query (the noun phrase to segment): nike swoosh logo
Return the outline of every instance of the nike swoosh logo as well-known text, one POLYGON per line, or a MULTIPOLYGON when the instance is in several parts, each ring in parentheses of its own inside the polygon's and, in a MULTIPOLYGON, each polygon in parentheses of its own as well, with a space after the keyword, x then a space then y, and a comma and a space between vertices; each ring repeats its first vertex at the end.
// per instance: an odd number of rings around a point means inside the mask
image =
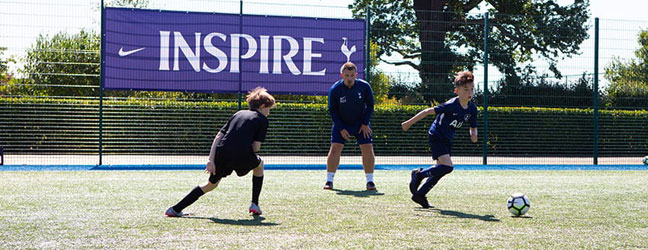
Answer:
POLYGON ((121 47, 118 53, 119 55, 119 56, 123 57, 140 51, 144 49, 146 48, 142 48, 126 51, 123 50, 123 47, 121 47))

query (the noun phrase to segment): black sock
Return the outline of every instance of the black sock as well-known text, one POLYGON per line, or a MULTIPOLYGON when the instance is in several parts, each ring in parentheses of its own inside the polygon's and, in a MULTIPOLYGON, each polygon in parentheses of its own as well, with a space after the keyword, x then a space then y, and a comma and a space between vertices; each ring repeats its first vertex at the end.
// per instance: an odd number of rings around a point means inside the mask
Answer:
POLYGON ((422 185, 416 193, 417 195, 424 196, 436 185, 441 178, 452 171, 453 167, 448 166, 444 165, 435 165, 435 166, 425 170, 421 172, 422 176, 429 176, 425 183, 422 185))
POLYGON ((173 210, 178 213, 182 211, 183 209, 192 204, 201 197, 204 193, 201 188, 197 186, 179 202, 174 206, 173 205, 173 210))
POLYGON ((252 179, 252 184, 253 182, 252 189, 252 203, 259 205, 258 202, 259 196, 262 188, 263 180, 263 176, 257 177, 259 176, 253 176, 252 179))
POLYGON ((447 174, 451 172, 453 168, 449 166, 440 164, 438 164, 423 170, 419 173, 419 177, 430 177, 439 175, 443 175, 447 174))

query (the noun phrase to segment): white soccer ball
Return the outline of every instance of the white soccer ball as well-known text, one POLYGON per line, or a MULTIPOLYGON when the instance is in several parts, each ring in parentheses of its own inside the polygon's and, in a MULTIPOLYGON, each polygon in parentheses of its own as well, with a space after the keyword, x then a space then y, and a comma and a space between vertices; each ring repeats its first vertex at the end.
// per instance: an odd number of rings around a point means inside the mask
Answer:
POLYGON ((525 194, 519 193, 515 193, 510 195, 507 202, 507 209, 515 216, 519 216, 523 215, 529 210, 530 206, 530 202, 528 198, 525 194))
POLYGON ((644 165, 648 165, 648 155, 646 156, 644 156, 642 160, 642 161, 644 165))

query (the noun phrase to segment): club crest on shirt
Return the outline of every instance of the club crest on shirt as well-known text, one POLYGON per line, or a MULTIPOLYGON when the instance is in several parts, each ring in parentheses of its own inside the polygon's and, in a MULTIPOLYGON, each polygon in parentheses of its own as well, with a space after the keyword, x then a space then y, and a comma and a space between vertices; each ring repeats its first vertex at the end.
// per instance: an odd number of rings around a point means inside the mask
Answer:
POLYGON ((362 99, 362 96, 360 92, 358 92, 358 99, 362 99))
POLYGON ((339 102, 342 103, 346 103, 346 96, 342 96, 342 98, 341 96, 339 102))
POLYGON ((464 121, 468 121, 470 119, 471 115, 472 114, 466 114, 464 118, 464 121))

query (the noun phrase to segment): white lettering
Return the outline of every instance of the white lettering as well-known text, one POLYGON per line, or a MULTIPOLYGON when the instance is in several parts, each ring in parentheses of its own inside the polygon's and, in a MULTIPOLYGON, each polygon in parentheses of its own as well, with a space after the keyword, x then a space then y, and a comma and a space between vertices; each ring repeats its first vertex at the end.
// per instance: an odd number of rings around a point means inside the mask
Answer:
POLYGON ((213 69, 208 66, 207 62, 203 62, 202 69, 210 73, 218 73, 222 71, 226 66, 228 62, 227 56, 224 52, 213 45, 212 40, 215 35, 225 42, 227 38, 224 34, 220 33, 209 33, 204 39, 203 43, 207 52, 211 55, 215 56, 219 62, 217 68, 213 69))
POLYGON ((196 31, 195 36, 195 52, 191 50, 191 49, 185 40, 180 32, 174 31, 174 66, 173 71, 179 71, 179 51, 181 50, 183 54, 187 59, 195 72, 200 72, 200 41, 201 33, 196 31))
POLYGON ((285 65, 292 75, 325 76, 326 68, 313 71, 313 59, 322 58, 322 53, 317 53, 314 44, 325 44, 324 38, 310 37, 303 37, 303 60, 302 69, 298 68, 293 59, 300 51, 300 44, 295 38, 283 35, 272 36, 260 35, 259 40, 248 34, 230 34, 230 53, 229 57, 222 49, 227 43, 228 35, 216 32, 209 33, 202 40, 200 31, 194 33, 195 44, 192 48, 187 42, 182 33, 178 31, 159 31, 160 37, 160 46, 159 71, 180 71, 181 52, 195 72, 205 71, 209 73, 219 73, 225 70, 229 64, 230 73, 241 73, 240 61, 252 58, 259 52, 259 74, 270 74, 270 54, 272 49, 272 74, 282 74, 282 66, 285 65), (243 54, 241 40, 245 40, 247 44, 247 49, 243 54), (201 58, 201 49, 205 52, 212 57, 201 58), (170 57, 173 56, 173 66, 170 70, 170 57), (171 42, 173 45, 173 55, 170 55, 171 42), (272 48, 270 42, 272 38, 272 48), (288 48, 284 49, 287 44, 288 48))
POLYGON ((312 50, 312 43, 313 41, 318 42, 324 44, 324 39, 322 38, 317 38, 305 37, 303 38, 304 42, 304 58, 303 71, 303 75, 319 75, 324 76, 326 71, 326 69, 325 68, 317 72, 312 72, 311 69, 311 64, 313 56, 318 58, 322 56, 320 53, 313 53, 312 50))
POLYGON ((160 31, 160 59, 159 70, 164 70, 168 71, 169 69, 169 39, 170 31, 160 31))
POLYGON ((285 62, 290 71, 294 75, 298 75, 301 73, 292 60, 292 58, 298 53, 299 47, 298 42, 293 38, 289 36, 273 36, 274 47, 273 45, 274 52, 273 57, 273 70, 272 74, 282 74, 281 67, 282 58, 285 62), (290 50, 286 55, 281 56, 282 48, 282 40, 285 40, 289 42, 290 50))
POLYGON ((257 49, 257 44, 255 39, 251 36, 247 34, 231 34, 231 59, 230 72, 236 73, 240 72, 239 68, 239 64, 240 42, 240 37, 244 37, 248 44, 248 49, 245 54, 241 55, 241 59, 248 59, 252 57, 256 53, 257 49))
POLYGON ((262 35, 260 38, 261 49, 260 54, 260 66, 259 73, 262 74, 269 74, 268 64, 269 52, 269 36, 262 35))

